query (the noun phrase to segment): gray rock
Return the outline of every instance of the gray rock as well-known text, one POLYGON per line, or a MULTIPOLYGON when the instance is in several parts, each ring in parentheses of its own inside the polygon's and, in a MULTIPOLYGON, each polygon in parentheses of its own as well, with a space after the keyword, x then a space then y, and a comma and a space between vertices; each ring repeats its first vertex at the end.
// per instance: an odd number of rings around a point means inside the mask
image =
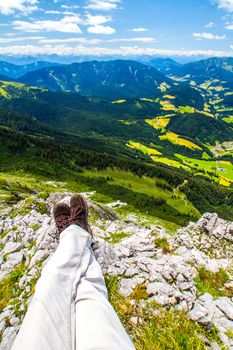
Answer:
POLYGON ((13 253, 14 252, 18 250, 23 247, 22 243, 14 242, 7 242, 5 245, 3 252, 5 254, 13 253))
MULTIPOLYGON (((222 297, 217 300, 216 299, 215 305, 225 314, 228 319, 233 321, 233 303, 230 299, 225 297, 222 297)), ((233 322, 232 325, 233 327, 233 322)))
POLYGON ((12 346, 16 336, 19 329, 19 326, 14 326, 16 327, 7 327, 4 332, 2 338, 1 346, 1 350, 10 350, 12 346))
POLYGON ((123 296, 128 297, 130 296, 136 287, 136 286, 144 283, 145 281, 145 279, 140 277, 135 277, 131 279, 121 279, 120 282, 120 286, 119 291, 123 296))
POLYGON ((204 321, 204 323, 208 323, 212 320, 210 319, 212 318, 208 319, 208 313, 206 308, 202 305, 198 303, 196 303, 194 307, 188 314, 191 320, 196 321, 194 322, 199 322, 203 323, 203 319, 204 321), (207 317, 207 321, 206 319, 207 317))
POLYGON ((16 326, 20 324, 20 319, 17 317, 12 317, 11 319, 10 317, 10 322, 11 326, 16 326))
POLYGON ((219 347, 218 343, 214 342, 211 342, 209 349, 210 350, 221 350, 220 345, 219 347))

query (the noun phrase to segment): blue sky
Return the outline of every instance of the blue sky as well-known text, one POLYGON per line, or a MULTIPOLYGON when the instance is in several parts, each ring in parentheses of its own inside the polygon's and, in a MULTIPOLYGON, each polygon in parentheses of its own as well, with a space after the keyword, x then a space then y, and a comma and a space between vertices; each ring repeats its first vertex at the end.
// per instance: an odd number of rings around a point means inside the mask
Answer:
POLYGON ((233 0, 46 0, 0 0, 0 54, 25 54, 29 55, 42 54, 75 55, 137 55, 190 56, 194 55, 225 56, 233 56, 233 0))

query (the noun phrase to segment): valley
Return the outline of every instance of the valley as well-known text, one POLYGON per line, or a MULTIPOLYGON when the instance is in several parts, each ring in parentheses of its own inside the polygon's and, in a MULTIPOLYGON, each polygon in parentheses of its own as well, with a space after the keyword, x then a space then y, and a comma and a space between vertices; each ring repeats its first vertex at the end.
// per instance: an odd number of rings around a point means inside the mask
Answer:
MULTIPOLYGON (((87 67, 83 64, 42 68, 35 72, 30 72, 18 80, 34 83, 37 87, 25 85, 21 82, 0 82, 0 103, 2 107, 18 113, 17 120, 25 118, 31 118, 33 124, 38 123, 43 124, 43 128, 51 129, 50 134, 65 132, 67 140, 77 137, 86 144, 87 140, 95 148, 122 154, 135 158, 139 158, 152 164, 159 163, 190 172, 197 176, 203 176, 224 186, 231 186, 233 181, 231 169, 233 153, 231 144, 233 137, 233 125, 230 111, 233 105, 230 79, 232 72, 225 71, 229 81, 221 81, 215 78, 221 73, 213 71, 206 81, 199 77, 203 75, 207 78, 207 73, 203 72, 205 66, 217 64, 214 59, 210 59, 205 62, 200 61, 200 67, 198 72, 198 61, 193 64, 175 66, 168 76, 173 79, 169 82, 162 73, 156 73, 157 91, 154 87, 154 95, 142 89, 147 83, 149 71, 144 65, 131 61, 121 61, 105 62, 102 66, 100 62, 89 62, 87 67), (83 96, 66 89, 61 83, 59 92, 49 91, 52 83, 41 82, 37 84, 36 80, 53 70, 54 74, 61 69, 71 71, 77 68, 81 78, 85 71, 90 68, 97 71, 87 74, 96 74, 95 91, 87 92, 97 96, 83 96), (121 92, 116 92, 117 99, 112 99, 108 88, 102 97, 102 79, 109 69, 116 69, 108 84, 121 91, 118 78, 123 76, 128 85, 123 84, 122 88, 130 97, 125 96, 120 98, 121 92), (137 89, 141 96, 136 98, 133 88, 138 78, 133 75, 132 66, 137 68, 144 77, 137 89), (187 74, 182 76, 188 68, 194 71, 193 76, 187 74), (123 75, 126 70, 129 76, 123 75), (146 98, 142 94, 149 94, 146 98), (164 82, 160 82, 163 76, 164 82)), ((4 125, 12 127, 12 118, 4 118, 4 125)), ((58 75, 56 81, 60 80, 58 75)))
MULTIPOLYGON (((170 60, 159 61, 155 60, 147 65, 135 61, 121 60, 105 62, 92 61, 67 65, 56 65, 42 62, 19 68, 20 75, 16 75, 17 67, 0 62, 0 72, 5 74, 8 68, 9 79, 0 81, 0 119, 2 143, 1 172, 21 172, 26 176, 29 172, 35 176, 42 176, 44 182, 47 176, 53 181, 74 182, 85 190, 94 190, 97 184, 102 197, 110 195, 113 200, 131 201, 133 206, 137 207, 136 202, 142 200, 142 195, 147 198, 147 204, 138 206, 145 213, 153 200, 158 204, 153 214, 158 219, 179 225, 196 218, 205 211, 214 210, 228 218, 231 213, 233 174, 232 166, 233 158, 233 125, 230 111, 233 107, 231 78, 233 77, 231 59, 213 59, 182 65, 170 60), (6 154, 16 160, 12 168, 6 154), (209 188, 206 194, 199 194, 199 188, 209 188), (220 75, 224 77, 224 81, 219 79, 220 75), (69 81, 69 87, 64 81, 69 81)), ((1 196, 4 200, 4 191, 1 196)))

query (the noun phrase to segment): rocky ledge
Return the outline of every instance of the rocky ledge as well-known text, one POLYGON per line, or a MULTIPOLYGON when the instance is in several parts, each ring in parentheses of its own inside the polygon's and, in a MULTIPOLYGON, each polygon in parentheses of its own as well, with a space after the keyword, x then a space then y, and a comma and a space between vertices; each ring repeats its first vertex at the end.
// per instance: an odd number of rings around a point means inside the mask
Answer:
MULTIPOLYGON (((141 307, 147 303, 177 310, 184 310, 191 319, 210 328, 214 325, 218 331, 221 342, 228 348, 233 349, 233 294, 232 261, 233 223, 222 220, 216 214, 205 213, 197 223, 191 223, 185 228, 181 228, 172 237, 161 226, 149 224, 131 213, 123 221, 119 218, 113 208, 125 205, 119 202, 110 204, 106 206, 96 204, 89 199, 90 194, 86 194, 91 215, 90 216, 94 238, 94 253, 105 274, 111 276, 118 276, 119 286, 119 291, 123 296, 132 298, 138 287, 143 291, 143 296, 140 302, 141 307), (222 275, 226 276, 218 292, 211 294, 211 286, 205 288, 205 276, 212 278, 222 275)), ((58 243, 54 234, 55 228, 51 213, 53 205, 59 201, 69 202, 69 194, 55 194, 46 199, 39 199, 35 197, 22 201, 13 207, 0 218, 0 230, 1 264, 0 277, 3 285, 11 274, 17 272, 14 294, 10 302, 4 308, 0 318, 1 344, 1 349, 6 350, 10 349, 22 321, 41 270, 56 248, 58 243)), ((141 321, 132 316, 132 322, 136 323, 141 321)), ((212 349, 220 349, 218 345, 214 342, 212 349)))

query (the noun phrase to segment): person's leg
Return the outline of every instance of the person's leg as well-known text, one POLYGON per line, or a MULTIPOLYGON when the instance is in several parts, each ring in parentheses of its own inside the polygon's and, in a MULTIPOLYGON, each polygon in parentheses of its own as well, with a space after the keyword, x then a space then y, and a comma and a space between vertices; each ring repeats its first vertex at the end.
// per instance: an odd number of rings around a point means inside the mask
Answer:
POLYGON ((91 251, 91 256, 88 268, 84 276, 82 276, 77 287, 76 304, 76 350, 131 350, 135 349, 130 339, 122 325, 115 311, 109 302, 105 284, 101 269, 91 251))
MULTIPOLYGON (((134 349, 133 345, 114 310, 108 300, 108 295, 103 275, 100 266, 97 262, 90 247, 89 246, 90 258, 88 268, 82 276, 77 286, 76 305, 76 350, 95 350, 99 349, 106 350, 129 350, 134 349)), ((88 209, 86 201, 81 195, 75 195, 70 199, 71 218, 71 222, 80 226, 87 231, 91 233, 88 223, 88 209)))
POLYGON ((69 218, 69 208, 60 205, 56 210, 54 215, 59 234, 68 224, 72 224, 61 233, 59 246, 54 254, 43 270, 42 275, 37 284, 34 297, 12 349, 13 350, 99 350, 130 350, 134 348, 117 315, 108 301, 106 288, 101 269, 94 257, 91 247, 91 236, 87 231, 89 227, 87 220, 87 207, 83 196, 72 196, 70 209, 72 221, 69 218))
POLYGON ((34 296, 14 344, 11 350, 67 350, 74 350, 75 330, 75 307, 74 302, 76 295, 76 286, 80 280, 80 276, 85 274, 89 264, 90 258, 90 253, 91 237, 88 233, 76 225, 71 225, 61 233, 59 246, 54 254, 42 271, 42 275, 37 283, 34 296))

